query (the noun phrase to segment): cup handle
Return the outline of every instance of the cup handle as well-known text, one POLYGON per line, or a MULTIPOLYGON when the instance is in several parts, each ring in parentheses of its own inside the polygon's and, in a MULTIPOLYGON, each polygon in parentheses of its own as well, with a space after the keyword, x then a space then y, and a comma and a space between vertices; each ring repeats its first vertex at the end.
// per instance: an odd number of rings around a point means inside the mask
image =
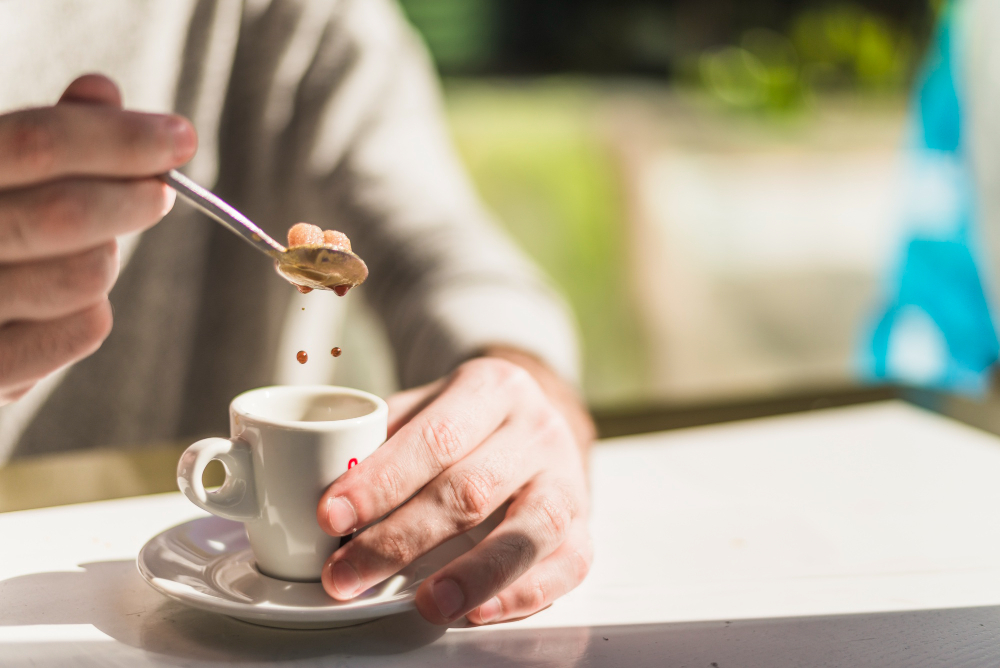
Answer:
POLYGON ((217 516, 238 521, 249 521, 259 517, 259 510, 253 485, 251 446, 243 441, 213 437, 201 440, 188 447, 181 456, 177 470, 177 480, 180 491, 195 505, 217 516), (210 492, 205 489, 203 482, 203 474, 208 463, 216 458, 226 466, 226 480, 218 490, 210 492))

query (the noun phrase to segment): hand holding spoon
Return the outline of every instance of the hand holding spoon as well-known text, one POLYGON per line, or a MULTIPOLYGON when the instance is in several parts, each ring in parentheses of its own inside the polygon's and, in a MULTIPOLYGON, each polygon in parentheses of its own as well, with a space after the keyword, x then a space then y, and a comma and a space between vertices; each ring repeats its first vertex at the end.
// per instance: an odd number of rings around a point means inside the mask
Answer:
POLYGON ((299 245, 287 248, 274 240, 244 215, 220 198, 174 169, 159 178, 177 191, 183 198, 242 238, 259 251, 274 259, 277 272, 284 278, 306 293, 311 289, 322 289, 333 290, 342 296, 351 288, 361 284, 367 278, 368 270, 362 259, 351 251, 340 247, 323 244, 299 245))

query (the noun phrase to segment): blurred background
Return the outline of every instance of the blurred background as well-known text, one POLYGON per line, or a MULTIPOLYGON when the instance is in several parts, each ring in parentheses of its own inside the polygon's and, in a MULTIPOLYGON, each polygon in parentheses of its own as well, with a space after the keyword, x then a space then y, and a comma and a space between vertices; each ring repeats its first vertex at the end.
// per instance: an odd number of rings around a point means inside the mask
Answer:
MULTIPOLYGON (((871 388, 860 378, 858 361, 887 293, 887 269, 899 258, 901 176, 910 91, 942 6, 930 0, 597 0, 399 0, 442 73, 448 118, 457 147, 485 202, 523 248, 541 264, 570 300, 579 318, 585 353, 584 391, 604 437, 898 396, 901 388, 871 388)), ((134 451, 77 452, 0 467, 0 511, 174 490, 173 467, 183 443, 134 451)), ((341 345, 358 353, 338 364, 337 382, 388 395, 395 384, 389 347, 362 300, 348 301, 353 314, 341 345)), ((1000 409, 908 394, 906 398, 1000 434, 1000 409)))
POLYGON ((926 0, 872 0, 854 3, 793 0, 401 0, 405 11, 428 45, 443 78, 454 139, 482 195, 499 220, 558 283, 578 313, 585 346, 585 394, 595 410, 679 402, 700 402, 818 391, 859 385, 856 357, 875 316, 887 264, 897 249, 898 165, 911 86, 940 8, 926 0))

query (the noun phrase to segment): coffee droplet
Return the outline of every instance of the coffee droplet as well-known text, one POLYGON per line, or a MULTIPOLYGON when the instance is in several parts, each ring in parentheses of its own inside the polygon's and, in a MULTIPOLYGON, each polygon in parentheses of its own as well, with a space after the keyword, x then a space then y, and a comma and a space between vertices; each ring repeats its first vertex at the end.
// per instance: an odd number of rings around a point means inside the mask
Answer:
POLYGON ((296 356, 296 358, 299 363, 304 364, 308 361, 308 354, 304 351, 299 351, 296 356))
POLYGON ((342 349, 339 347, 335 347, 331 349, 331 354, 334 358, 339 357, 342 353, 342 349))
POLYGON ((351 286, 349 285, 338 285, 333 288, 334 292, 339 296, 342 297, 346 295, 351 286))

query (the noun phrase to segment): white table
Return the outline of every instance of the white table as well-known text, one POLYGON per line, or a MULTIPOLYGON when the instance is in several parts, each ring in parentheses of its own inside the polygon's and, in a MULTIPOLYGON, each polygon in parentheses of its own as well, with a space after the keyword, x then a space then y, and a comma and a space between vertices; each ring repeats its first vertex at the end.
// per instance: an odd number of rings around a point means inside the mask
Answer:
POLYGON ((498 666, 503 665, 664 666, 985 665, 1000 665, 1000 535, 996 520, 1000 506, 1000 439, 901 403, 885 403, 604 441, 593 457, 594 534, 598 557, 587 582, 547 611, 518 623, 483 629, 437 629, 410 614, 336 631, 283 631, 262 628, 186 608, 160 596, 142 581, 133 564, 145 540, 167 527, 202 514, 177 493, 0 515, 0 666, 131 666, 284 665, 293 666, 498 666))

